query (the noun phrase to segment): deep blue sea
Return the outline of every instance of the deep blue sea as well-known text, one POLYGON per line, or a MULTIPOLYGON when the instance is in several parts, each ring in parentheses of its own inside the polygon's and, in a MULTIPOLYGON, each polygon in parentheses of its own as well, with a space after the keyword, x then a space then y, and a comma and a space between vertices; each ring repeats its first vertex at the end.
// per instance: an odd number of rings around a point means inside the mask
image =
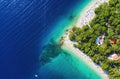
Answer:
MULTIPOLYGON (((55 61, 59 61, 62 63, 56 62, 52 64, 48 63, 41 67, 40 61, 40 57, 44 46, 45 45, 52 39, 55 39, 60 36, 71 22, 73 17, 77 15, 74 13, 76 7, 81 6, 79 9, 82 10, 82 8, 90 2, 90 0, 0 0, 0 79, 93 79, 89 77, 91 73, 87 76, 85 74, 82 70, 79 70, 78 66, 75 66, 72 70, 73 64, 81 66, 77 62, 70 64, 71 61, 79 61, 73 57, 74 58, 70 59, 68 55, 66 58, 64 54, 59 55, 58 57, 62 56, 63 58, 54 58, 53 62, 55 61), (66 59, 71 60, 67 65, 67 61, 66 59), (69 73, 65 73, 69 70, 72 71, 69 73), (33 76, 37 73, 38 77, 33 76), (59 26, 57 26, 58 24, 59 22, 59 26), (79 77, 79 73, 81 74, 79 77), (75 59, 76 60, 73 60, 71 59, 75 59), (72 75, 69 77, 67 76, 72 75), (64 24, 63 25, 63 26, 60 25, 64 24), (47 65, 50 64, 49 66, 47 65), (72 78, 75 77, 77 78, 72 78)), ((96 79, 98 79, 97 76, 96 79)))

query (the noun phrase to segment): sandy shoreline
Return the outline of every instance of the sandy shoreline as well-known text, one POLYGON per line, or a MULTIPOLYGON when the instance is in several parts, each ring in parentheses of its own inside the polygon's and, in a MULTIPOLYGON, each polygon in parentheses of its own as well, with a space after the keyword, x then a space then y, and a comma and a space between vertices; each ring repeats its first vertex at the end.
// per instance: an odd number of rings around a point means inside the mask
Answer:
POLYGON ((82 27, 84 25, 88 25, 91 20, 95 17, 95 13, 94 12, 95 8, 96 8, 101 4, 105 2, 108 2, 110 0, 93 0, 92 2, 87 5, 89 6, 86 6, 82 12, 81 14, 80 12, 79 18, 76 24, 77 27, 82 27))
MULTIPOLYGON (((100 66, 96 65, 90 58, 90 57, 85 54, 77 48, 76 48, 73 46, 74 42, 70 41, 68 35, 69 37, 69 30, 68 33, 67 33, 63 36, 65 37, 64 40, 64 46, 62 47, 64 47, 68 49, 69 49, 75 53, 72 53, 81 59, 85 59, 83 60, 93 69, 103 78, 101 79, 109 79, 107 75, 108 74, 105 74, 103 70, 102 70, 100 66)), ((100 4, 104 2, 108 2, 110 0, 94 0, 89 4, 88 4, 87 8, 86 6, 82 13, 81 12, 78 20, 76 24, 76 26, 81 28, 83 25, 89 24, 89 21, 95 17, 95 13, 94 12, 95 8, 99 6, 100 4)))
POLYGON ((65 49, 69 49, 70 51, 75 52, 73 54, 79 58, 81 59, 85 59, 83 60, 86 64, 87 62, 87 66, 88 65, 102 77, 102 79, 109 79, 107 75, 108 74, 105 74, 103 70, 102 70, 100 66, 96 65, 91 59, 90 57, 85 54, 77 48, 76 49, 73 45, 74 43, 70 41, 68 36, 68 34, 64 40, 64 44, 63 48, 65 49))

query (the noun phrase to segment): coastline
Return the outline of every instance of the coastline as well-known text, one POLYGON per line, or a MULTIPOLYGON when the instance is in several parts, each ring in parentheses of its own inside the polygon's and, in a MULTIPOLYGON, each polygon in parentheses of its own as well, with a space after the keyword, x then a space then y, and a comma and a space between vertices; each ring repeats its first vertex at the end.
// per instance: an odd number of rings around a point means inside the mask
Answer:
MULTIPOLYGON (((63 36, 64 38, 64 42, 63 49, 66 49, 73 52, 72 54, 73 54, 80 59, 81 59, 95 71, 97 72, 95 73, 98 73, 102 78, 103 79, 109 79, 107 74, 105 74, 101 67, 97 65, 92 61, 90 57, 85 54, 77 48, 76 48, 72 45, 76 43, 71 41, 70 42, 69 35, 70 31, 66 32, 63 36)), ((83 10, 80 14, 78 20, 76 24, 76 26, 81 28, 83 26, 89 24, 90 21, 95 17, 95 13, 94 12, 95 8, 96 8, 101 4, 104 2, 108 2, 110 0, 94 0, 88 4, 83 10)), ((72 27, 71 25, 70 29, 72 27)))
POLYGON ((94 0, 88 4, 83 10, 80 14, 78 20, 76 24, 76 27, 80 27, 80 28, 85 25, 88 25, 91 20, 95 17, 95 13, 94 12, 95 8, 100 7, 98 6, 105 2, 108 2, 110 0, 94 0))

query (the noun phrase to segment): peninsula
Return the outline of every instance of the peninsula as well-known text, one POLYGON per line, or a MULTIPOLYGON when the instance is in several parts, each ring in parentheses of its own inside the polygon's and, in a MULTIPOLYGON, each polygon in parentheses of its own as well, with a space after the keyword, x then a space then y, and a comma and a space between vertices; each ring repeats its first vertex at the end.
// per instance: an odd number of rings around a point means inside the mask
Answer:
POLYGON ((68 30, 67 29, 67 33, 64 36, 64 46, 74 51, 74 54, 80 58, 84 59, 85 62, 99 74, 104 78, 102 79, 120 79, 120 41, 120 0, 96 0, 92 3, 91 3, 89 7, 86 7, 85 11, 82 14, 78 20, 78 21, 75 26, 71 26, 72 28, 68 30))

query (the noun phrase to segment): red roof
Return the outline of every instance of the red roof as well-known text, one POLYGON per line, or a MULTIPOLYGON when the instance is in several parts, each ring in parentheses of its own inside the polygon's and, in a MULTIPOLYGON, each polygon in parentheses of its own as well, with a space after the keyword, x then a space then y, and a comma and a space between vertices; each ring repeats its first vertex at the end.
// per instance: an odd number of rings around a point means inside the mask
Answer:
POLYGON ((110 39, 110 44, 113 44, 117 41, 115 39, 110 39))

